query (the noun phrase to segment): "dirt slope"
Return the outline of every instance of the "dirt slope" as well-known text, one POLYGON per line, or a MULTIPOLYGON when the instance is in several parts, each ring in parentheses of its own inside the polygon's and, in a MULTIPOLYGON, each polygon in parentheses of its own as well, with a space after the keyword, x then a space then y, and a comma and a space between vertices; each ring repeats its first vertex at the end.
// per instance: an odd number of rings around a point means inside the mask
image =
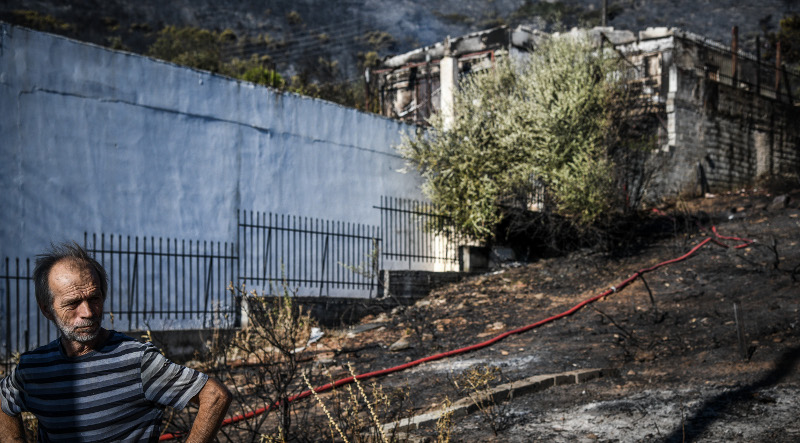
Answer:
MULTIPOLYGON (((661 216, 685 220, 686 214, 702 214, 698 219, 712 222, 722 234, 756 239, 749 248, 727 249, 710 243, 691 258, 647 274, 625 289, 580 310, 576 314, 521 335, 512 336, 489 348, 431 363, 379 380, 382 385, 404 387, 410 391, 416 413, 438 408, 445 397, 459 398, 450 380, 469 367, 498 366, 504 381, 579 368, 615 368, 619 375, 584 384, 554 388, 500 405, 499 432, 496 436, 480 413, 456 423, 454 441, 798 441, 800 437, 800 373, 800 245, 800 192, 790 193, 789 205, 770 205, 775 197, 764 193, 719 196, 676 205, 661 216), (744 334, 744 357, 740 352, 733 303, 737 303, 744 334)), ((380 326, 361 333, 331 333, 321 346, 332 350, 325 363, 335 376, 348 360, 362 373, 414 360, 424 356, 477 343, 506 331, 556 314, 622 281, 637 270, 681 255, 713 233, 697 224, 632 256, 615 259, 584 252, 478 276, 440 290, 408 309, 361 322, 380 326), (391 353, 387 347, 404 337, 411 347, 391 353)))

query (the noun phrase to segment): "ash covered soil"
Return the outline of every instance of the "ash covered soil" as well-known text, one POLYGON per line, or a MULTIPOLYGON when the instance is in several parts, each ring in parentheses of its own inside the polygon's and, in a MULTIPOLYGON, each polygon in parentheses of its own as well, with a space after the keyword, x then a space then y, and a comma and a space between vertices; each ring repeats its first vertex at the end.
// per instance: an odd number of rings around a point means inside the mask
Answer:
MULTIPOLYGON (((660 231, 656 240, 621 258, 585 251, 479 275, 437 290, 411 307, 367 318, 348 330, 329 331, 316 349, 318 362, 334 379, 348 376, 346 362, 352 363, 357 374, 383 369, 445 351, 483 342, 501 333, 558 314, 620 282, 638 270, 681 256, 712 234, 711 227, 716 226, 720 234, 755 239, 751 247, 736 249, 707 244, 691 257, 649 273, 626 288, 585 307, 567 317, 477 351, 424 364, 377 380, 382 386, 404 388, 410 396, 412 415, 439 409, 446 397, 453 401, 465 396, 454 389, 452 379, 471 367, 497 366, 503 375, 494 384, 583 368, 612 369, 613 375, 576 385, 558 386, 500 403, 494 424, 478 413, 456 420, 451 441, 800 441, 800 212, 800 190, 785 195, 789 204, 774 204, 775 195, 753 192, 719 196, 672 205, 656 217, 673 232, 660 231), (744 341, 738 340, 734 304, 738 304, 744 341), (388 350, 397 341, 406 342, 406 349, 388 350)), ((434 436, 434 430, 422 429, 411 436, 422 438, 434 436)), ((742 242, 727 240, 732 247, 742 242)))

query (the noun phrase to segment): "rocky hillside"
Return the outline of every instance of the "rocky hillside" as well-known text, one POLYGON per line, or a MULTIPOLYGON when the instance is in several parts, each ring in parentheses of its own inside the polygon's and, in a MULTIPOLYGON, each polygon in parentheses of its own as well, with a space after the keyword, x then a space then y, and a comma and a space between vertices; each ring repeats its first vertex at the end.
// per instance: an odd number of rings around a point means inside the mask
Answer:
MULTIPOLYGON (((382 56, 405 51, 441 40, 447 35, 457 35, 502 24, 516 25, 522 23, 545 29, 599 24, 601 0, 357 0, 331 2, 316 0, 231 0, 227 1, 191 0, 159 1, 89 0, 66 2, 55 0, 8 0, 0 4, 0 19, 43 29, 99 44, 143 52, 152 44, 158 31, 167 25, 190 26, 220 31, 231 29, 238 37, 239 44, 228 49, 226 56, 246 57, 253 53, 268 54, 279 72, 290 75, 300 70, 300 65, 317 63, 319 57, 337 61, 340 73, 350 77, 357 76, 359 69, 358 53, 373 51, 382 56)), ((753 49, 755 36, 777 28, 779 19, 787 14, 800 11, 800 0, 762 0, 758 2, 739 0, 609 0, 610 26, 635 30, 653 26, 675 26, 725 42, 729 41, 732 26, 738 25, 745 49, 753 49)))

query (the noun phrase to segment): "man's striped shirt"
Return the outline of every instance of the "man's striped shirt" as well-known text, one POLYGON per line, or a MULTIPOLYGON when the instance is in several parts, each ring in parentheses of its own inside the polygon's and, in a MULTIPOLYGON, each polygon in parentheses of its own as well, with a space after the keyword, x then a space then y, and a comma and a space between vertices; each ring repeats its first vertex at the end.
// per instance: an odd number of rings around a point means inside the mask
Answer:
POLYGON ((156 441, 160 433, 160 424, 164 406, 181 409, 200 391, 207 381, 207 375, 170 362, 150 343, 143 344, 115 331, 110 331, 109 337, 102 347, 87 354, 73 358, 67 357, 58 339, 38 349, 23 354, 18 365, 0 384, 3 412, 14 417, 24 410, 33 413, 38 419, 40 441, 99 442, 139 442, 156 441))

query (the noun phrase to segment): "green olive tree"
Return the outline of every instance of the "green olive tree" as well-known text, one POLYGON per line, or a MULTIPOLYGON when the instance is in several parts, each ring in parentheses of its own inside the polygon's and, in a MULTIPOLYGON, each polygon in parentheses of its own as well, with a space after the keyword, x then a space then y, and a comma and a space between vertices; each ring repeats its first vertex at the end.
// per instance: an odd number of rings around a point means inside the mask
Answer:
POLYGON ((419 170, 424 179, 424 192, 454 221, 452 229, 475 240, 486 241, 494 236, 496 227, 512 207, 524 207, 534 182, 546 186, 555 213, 583 226, 590 225, 612 208, 617 197, 617 174, 611 151, 626 143, 621 137, 631 112, 631 95, 626 89, 625 73, 628 67, 613 49, 598 47, 582 36, 567 35, 542 41, 524 60, 503 60, 490 70, 475 73, 463 79, 455 99, 456 119, 447 130, 440 115, 432 117, 429 129, 403 141, 399 149, 408 162, 419 170))

